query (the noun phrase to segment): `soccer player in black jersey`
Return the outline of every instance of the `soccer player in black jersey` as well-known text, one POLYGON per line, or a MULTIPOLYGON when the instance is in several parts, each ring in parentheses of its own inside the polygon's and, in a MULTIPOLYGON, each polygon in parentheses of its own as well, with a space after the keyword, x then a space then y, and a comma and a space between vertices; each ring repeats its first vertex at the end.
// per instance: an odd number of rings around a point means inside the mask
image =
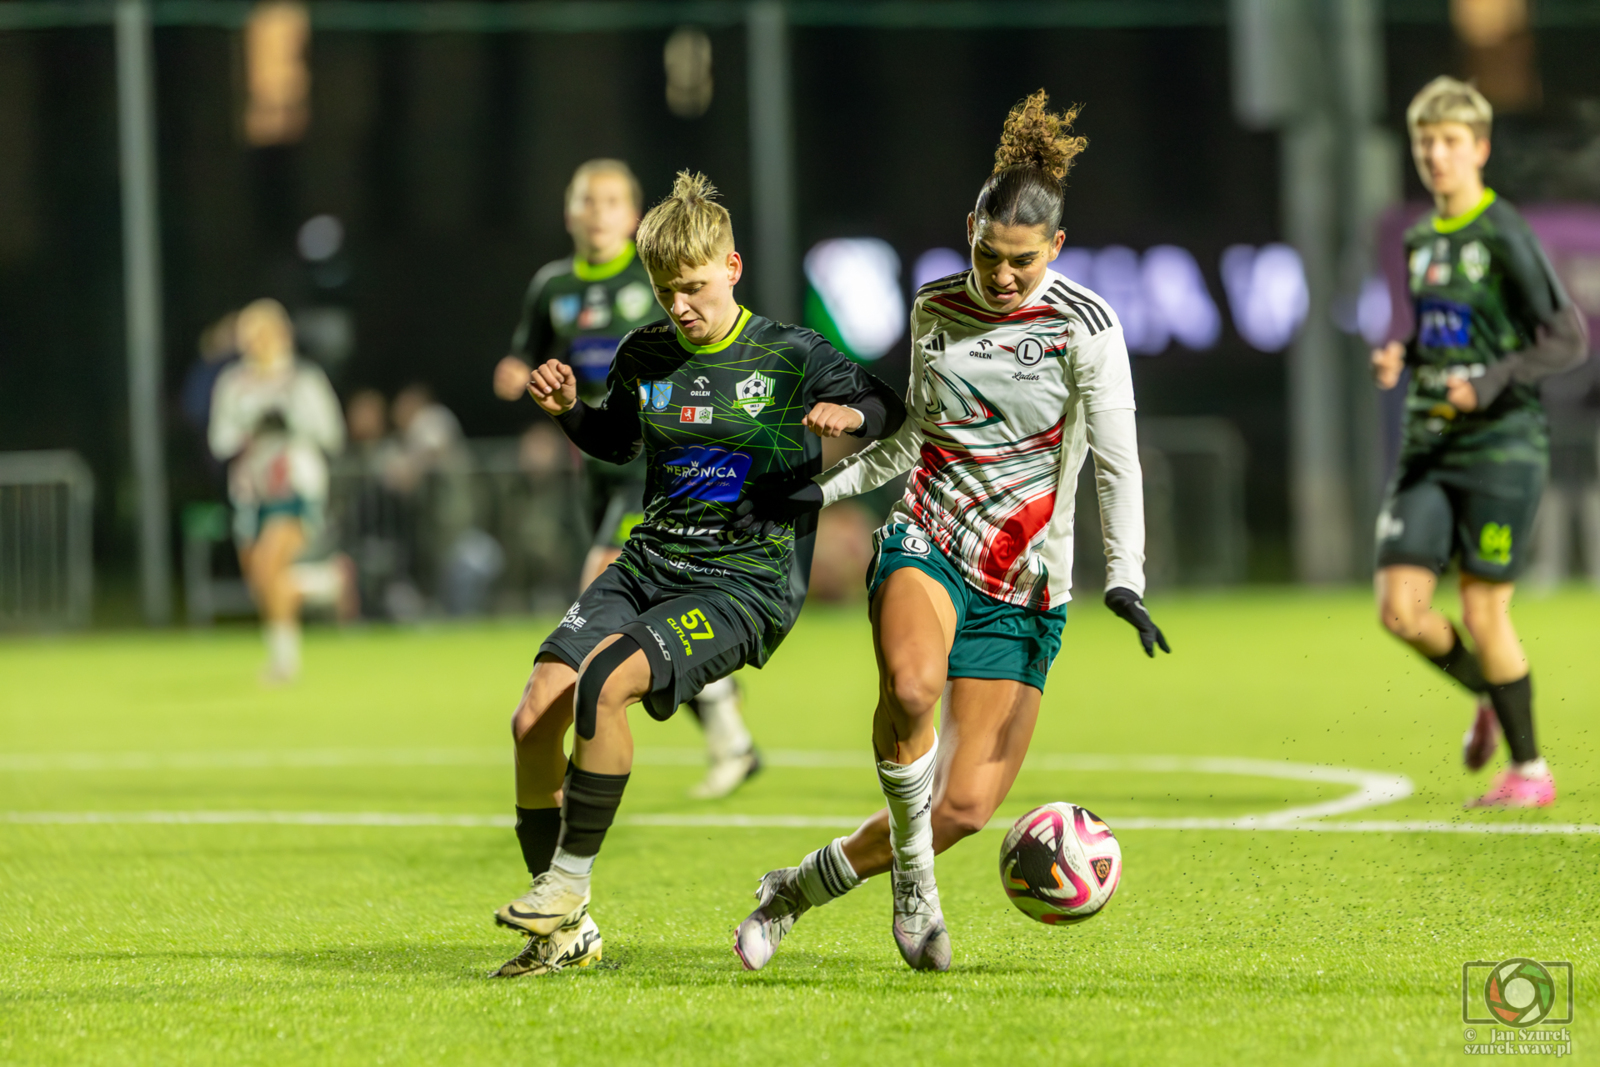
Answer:
MULTIPOLYGON (((496 366, 493 385, 500 398, 514 402, 525 395, 533 364, 554 357, 572 366, 581 399, 598 405, 605 397, 607 376, 620 338, 635 328, 663 320, 663 311, 653 298, 650 277, 637 255, 633 238, 644 208, 641 184, 624 161, 604 158, 587 161, 577 168, 565 192, 564 219, 574 244, 573 256, 549 263, 537 272, 529 285, 509 353, 496 366)), ((580 591, 617 558, 632 526, 644 517, 645 473, 643 456, 618 464, 590 456, 584 459, 584 491, 593 539, 580 576, 580 591)), ((706 800, 729 794, 760 769, 760 757, 741 714, 741 695, 732 676, 714 682, 688 699, 688 706, 705 731, 709 765, 705 778, 690 790, 693 796, 706 800)))
POLYGON ((1407 109, 1414 163, 1437 208, 1404 236, 1417 329, 1408 343, 1393 342, 1371 355, 1375 379, 1384 390, 1396 387, 1405 368, 1410 370, 1401 461, 1378 522, 1376 591, 1383 625, 1480 698, 1478 713, 1464 740, 1463 759, 1469 769, 1478 770, 1492 757, 1504 733, 1512 764, 1472 806, 1543 807, 1555 801, 1554 780, 1535 743, 1529 665, 1509 616, 1514 581, 1526 563, 1530 532, 1548 467, 1548 438, 1537 386, 1540 379, 1580 364, 1587 354, 1586 326, 1522 217, 1482 183, 1481 170, 1488 158, 1492 107, 1473 86, 1442 76, 1424 88, 1407 109), (1453 558, 1459 561, 1463 621, 1476 647, 1469 651, 1449 619, 1431 605, 1437 581, 1453 558))
POLYGON ((705 176, 683 172, 669 197, 650 211, 639 228, 638 248, 669 321, 633 331, 619 345, 600 406, 582 401, 573 367, 554 358, 533 369, 528 391, 584 452, 612 462, 626 462, 642 449, 646 462, 645 517, 634 527, 617 561, 595 579, 542 646, 513 721, 517 785, 517 832, 533 882, 527 894, 497 910, 496 921, 530 936, 526 948, 496 973, 507 977, 585 965, 600 957, 601 937, 588 910, 593 862, 622 798, 634 753, 625 709, 641 701, 653 718, 666 719, 690 694, 746 664, 763 665, 793 626, 806 592, 816 516, 766 511, 751 525, 753 490, 803 484, 821 469, 820 437, 847 434, 877 438, 898 430, 906 411, 895 393, 809 330, 772 322, 739 306, 732 292, 743 271, 728 215, 705 176), (576 729, 571 760, 563 752, 567 727, 576 729))

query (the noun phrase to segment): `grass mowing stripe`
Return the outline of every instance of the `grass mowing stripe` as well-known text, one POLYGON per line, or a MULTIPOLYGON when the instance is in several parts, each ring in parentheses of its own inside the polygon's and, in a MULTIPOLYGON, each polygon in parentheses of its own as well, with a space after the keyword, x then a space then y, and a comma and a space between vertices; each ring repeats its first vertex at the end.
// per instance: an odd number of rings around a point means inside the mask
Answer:
MULTIPOLYGON (((21 825, 274 825, 314 827, 444 827, 510 829, 515 822, 510 816, 416 813, 346 812, 174 811, 135 812, 6 812, 3 821, 21 825)), ((1589 836, 1600 835, 1600 824, 1446 822, 1434 820, 1289 821, 1251 817, 1239 819, 1169 819, 1134 817, 1118 820, 1114 830, 1214 831, 1269 832, 1298 831, 1340 833, 1420 833, 1589 836)), ((740 829, 857 828, 868 816, 828 816, 661 813, 619 817, 616 824, 627 828, 740 829)), ((984 830, 1009 830, 1013 820, 1002 818, 991 821, 984 830)))

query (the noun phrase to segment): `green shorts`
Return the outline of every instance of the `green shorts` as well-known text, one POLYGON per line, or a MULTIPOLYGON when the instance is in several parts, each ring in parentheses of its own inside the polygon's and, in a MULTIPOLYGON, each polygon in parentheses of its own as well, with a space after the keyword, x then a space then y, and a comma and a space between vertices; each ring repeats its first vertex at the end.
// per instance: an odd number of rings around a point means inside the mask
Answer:
POLYGON ((947 678, 1013 679, 1042 691, 1049 668, 1059 652, 1067 610, 1065 605, 1044 611, 1006 603, 970 587, 950 561, 919 529, 906 524, 891 524, 874 533, 875 552, 867 577, 869 601, 892 572, 911 566, 934 578, 947 590, 957 615, 957 631, 948 659, 947 678))
POLYGON ((1487 462, 1464 467, 1450 467, 1419 463, 1402 467, 1390 489, 1377 523, 1377 566, 1414 565, 1441 574, 1456 557, 1463 572, 1492 582, 1512 582, 1527 564, 1532 525, 1545 482, 1544 470, 1535 463, 1487 462))

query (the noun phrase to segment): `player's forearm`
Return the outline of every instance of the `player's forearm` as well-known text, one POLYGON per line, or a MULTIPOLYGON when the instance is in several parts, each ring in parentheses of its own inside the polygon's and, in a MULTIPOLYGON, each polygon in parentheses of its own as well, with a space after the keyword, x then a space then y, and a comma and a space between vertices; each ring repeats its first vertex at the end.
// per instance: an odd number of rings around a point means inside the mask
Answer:
POLYGON ((1142 597, 1145 587, 1144 564, 1145 528, 1143 506, 1142 474, 1139 461, 1135 415, 1131 409, 1114 409, 1090 413, 1087 420, 1088 440, 1095 461, 1097 493, 1101 515, 1105 557, 1107 561, 1106 588, 1126 587, 1142 597))
POLYGON ((865 387, 847 395, 839 397, 818 396, 819 400, 843 405, 855 409, 863 416, 863 423, 855 430, 850 432, 852 436, 879 440, 899 430, 905 419, 905 407, 899 396, 874 378, 865 387))
POLYGON ((1472 380, 1479 409, 1488 408, 1507 386, 1513 383, 1530 384, 1581 365, 1588 355, 1588 332, 1585 318, 1575 305, 1569 303, 1565 308, 1559 309, 1550 321, 1536 330, 1536 342, 1528 348, 1509 355, 1487 369, 1483 375, 1472 380))
POLYGON ((593 408, 580 399, 566 413, 556 416, 556 420, 568 437, 580 450, 596 459, 617 464, 628 462, 637 454, 640 441, 637 417, 628 411, 619 415, 607 407, 593 408))
POLYGON ((825 505, 874 489, 915 466, 920 453, 920 432, 914 423, 904 421, 891 435, 879 439, 862 451, 846 458, 817 476, 814 481, 823 489, 825 505))

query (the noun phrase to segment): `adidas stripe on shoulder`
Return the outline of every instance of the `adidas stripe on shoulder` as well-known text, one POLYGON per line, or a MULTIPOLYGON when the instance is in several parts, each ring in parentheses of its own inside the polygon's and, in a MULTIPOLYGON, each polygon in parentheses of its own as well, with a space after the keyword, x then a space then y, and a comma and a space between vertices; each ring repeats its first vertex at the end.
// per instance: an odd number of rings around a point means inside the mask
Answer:
POLYGON ((1073 286, 1064 279, 1059 279, 1051 285, 1041 299, 1059 311, 1065 316, 1074 316, 1081 320, 1092 337, 1112 325, 1112 319, 1106 308, 1095 296, 1073 286))

